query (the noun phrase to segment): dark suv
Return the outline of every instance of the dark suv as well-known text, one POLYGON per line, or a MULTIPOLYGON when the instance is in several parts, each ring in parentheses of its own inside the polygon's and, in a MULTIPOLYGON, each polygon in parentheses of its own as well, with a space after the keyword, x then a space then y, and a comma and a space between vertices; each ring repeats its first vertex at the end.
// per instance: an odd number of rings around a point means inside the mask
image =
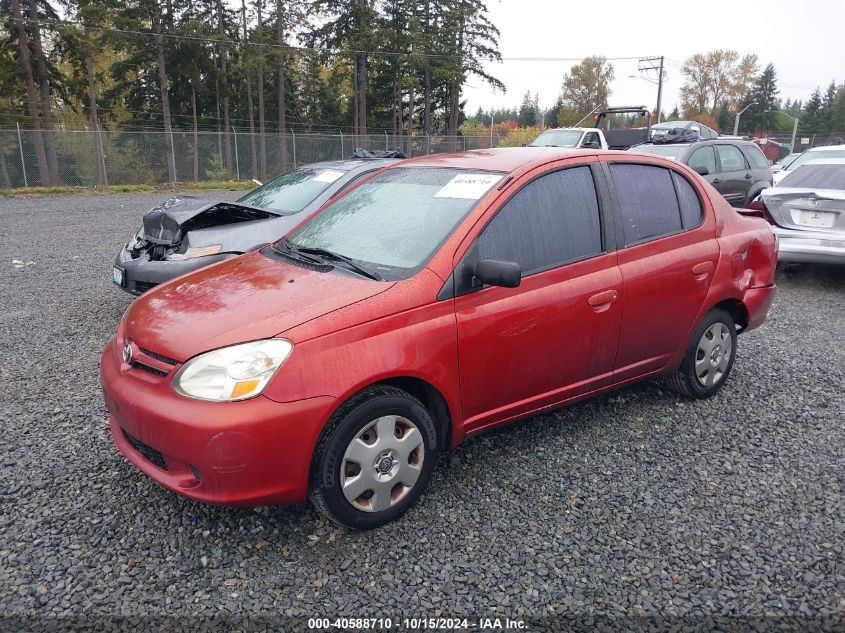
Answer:
POLYGON ((767 158, 754 143, 748 141, 717 138, 692 142, 645 143, 631 147, 630 151, 654 154, 671 158, 689 166, 701 175, 720 192, 731 205, 737 207, 746 207, 763 189, 772 186, 772 174, 767 158))

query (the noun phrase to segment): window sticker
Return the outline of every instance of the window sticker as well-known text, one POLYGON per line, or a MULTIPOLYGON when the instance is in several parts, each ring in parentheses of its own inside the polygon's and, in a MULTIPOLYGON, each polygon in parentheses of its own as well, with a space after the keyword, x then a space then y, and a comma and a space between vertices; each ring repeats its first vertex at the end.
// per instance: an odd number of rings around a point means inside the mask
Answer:
POLYGON ((500 175, 494 174, 472 173, 466 173, 457 175, 437 192, 434 197, 439 198, 455 198, 477 200, 482 196, 497 182, 503 177, 500 175))
POLYGON ((325 170, 316 175, 313 179, 314 181, 332 183, 339 179, 343 174, 343 172, 332 170, 325 170))

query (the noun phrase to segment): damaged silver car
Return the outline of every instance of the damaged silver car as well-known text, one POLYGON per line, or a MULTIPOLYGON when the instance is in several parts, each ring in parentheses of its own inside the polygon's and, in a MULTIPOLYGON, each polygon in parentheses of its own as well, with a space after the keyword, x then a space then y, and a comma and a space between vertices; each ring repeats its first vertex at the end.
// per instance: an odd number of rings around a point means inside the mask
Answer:
POLYGON ((779 239, 778 261, 829 264, 845 264, 845 158, 828 158, 806 162, 789 171, 788 175, 774 187, 763 190, 758 198, 749 205, 749 209, 769 221, 773 226, 773 231, 779 239))
POLYGON ((384 152, 372 153, 358 150, 354 159, 313 163, 291 171, 253 190, 234 202, 217 201, 190 196, 174 196, 158 205, 144 215, 141 228, 123 247, 116 257, 113 270, 113 282, 127 292, 138 295, 161 283, 181 275, 238 255, 279 238, 323 204, 366 176, 404 157, 399 152, 384 152))

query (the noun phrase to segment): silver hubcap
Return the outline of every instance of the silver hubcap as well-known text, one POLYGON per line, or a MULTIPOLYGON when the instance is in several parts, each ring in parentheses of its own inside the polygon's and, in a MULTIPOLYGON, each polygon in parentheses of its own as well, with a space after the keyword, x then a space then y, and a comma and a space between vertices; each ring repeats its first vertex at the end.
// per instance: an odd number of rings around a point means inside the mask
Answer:
POLYGON ((729 329, 724 323, 715 323, 706 330, 698 343, 695 360, 695 371, 697 378, 702 385, 710 387, 722 380, 731 358, 732 350, 732 342, 729 329))
POLYGON ((422 434, 413 422, 401 416, 389 415, 374 419, 356 435, 346 449, 341 466, 340 481, 344 497, 357 509, 369 512, 384 511, 402 500, 413 487, 420 475, 424 459, 424 442, 422 434))

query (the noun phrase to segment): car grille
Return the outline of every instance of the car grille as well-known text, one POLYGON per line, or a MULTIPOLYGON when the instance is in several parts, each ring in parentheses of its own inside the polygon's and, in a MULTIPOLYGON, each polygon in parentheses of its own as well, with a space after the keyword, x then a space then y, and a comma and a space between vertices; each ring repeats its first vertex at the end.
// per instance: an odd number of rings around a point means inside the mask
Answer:
POLYGON ((177 365, 178 361, 174 359, 165 356, 144 348, 139 347, 140 351, 145 355, 149 357, 170 365, 177 365))
POLYGON ((131 362, 134 368, 143 370, 160 377, 166 377, 169 372, 156 368, 136 360, 131 362))
POLYGON ((124 436, 129 443, 150 462, 159 468, 166 471, 168 470, 167 464, 164 456, 161 452, 142 442, 130 434, 125 429, 121 429, 124 436))

